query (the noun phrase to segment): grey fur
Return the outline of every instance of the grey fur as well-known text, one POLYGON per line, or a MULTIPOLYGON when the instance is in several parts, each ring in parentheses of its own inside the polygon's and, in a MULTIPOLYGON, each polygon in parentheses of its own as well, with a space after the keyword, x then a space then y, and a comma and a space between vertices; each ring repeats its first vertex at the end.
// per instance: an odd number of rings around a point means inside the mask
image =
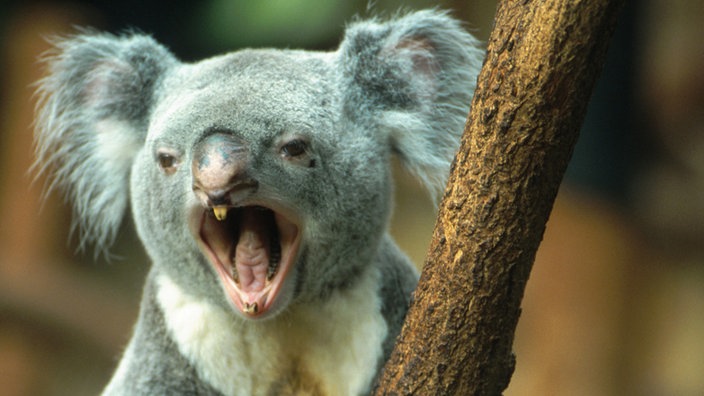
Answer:
MULTIPOLYGON (((379 298, 378 312, 386 323, 382 349, 367 365, 378 368, 390 352, 401 325, 418 275, 387 234, 392 192, 390 157, 396 152, 435 196, 443 187, 465 118, 482 56, 476 41, 445 13, 431 9, 400 16, 387 21, 373 20, 350 24, 338 51, 327 53, 287 50, 243 50, 191 64, 180 63, 171 53, 148 36, 86 33, 57 42, 55 52, 47 58, 49 74, 41 83, 37 128, 37 167, 43 172, 53 172, 53 184, 66 189, 75 209, 83 243, 93 242, 101 249, 108 249, 129 204, 138 232, 153 263, 135 332, 117 374, 105 392, 112 394, 205 394, 226 392, 186 345, 181 345, 168 324, 172 314, 160 298, 160 279, 169 279, 186 296, 227 314, 240 329, 262 329, 293 324, 304 307, 324 310, 328 301, 372 283, 372 298, 379 298), (243 318, 225 297, 218 276, 199 248, 189 227, 189 214, 200 204, 192 192, 193 149, 215 131, 231 134, 246 147, 248 176, 259 183, 249 200, 281 203, 294 211, 303 225, 301 246, 280 303, 262 321, 243 318), (283 155, 285 143, 298 138, 306 140, 305 152, 294 158, 283 155), (158 167, 158 157, 165 149, 176 161, 170 175, 158 167)), ((263 393, 297 392, 297 370, 286 372, 267 372, 261 379, 241 378, 242 383, 255 381, 263 393)), ((325 373, 312 372, 312 383, 323 384, 325 373)), ((279 355, 270 357, 280 367, 292 368, 298 363, 283 364, 279 355)), ((283 339, 257 339, 268 345, 287 342, 283 339)), ((229 350, 242 365, 249 358, 229 350)), ((243 385, 229 392, 255 392, 243 385)), ((373 376, 367 380, 364 392, 370 388, 373 376)))

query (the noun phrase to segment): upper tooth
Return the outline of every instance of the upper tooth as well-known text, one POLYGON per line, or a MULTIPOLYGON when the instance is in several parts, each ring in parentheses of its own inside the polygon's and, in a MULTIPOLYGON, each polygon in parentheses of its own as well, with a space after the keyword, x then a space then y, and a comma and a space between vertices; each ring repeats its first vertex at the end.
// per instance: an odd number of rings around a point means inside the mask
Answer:
POLYGON ((227 207, 223 205, 219 205, 221 206, 214 206, 213 208, 213 212, 217 220, 222 221, 226 219, 227 213, 227 207))

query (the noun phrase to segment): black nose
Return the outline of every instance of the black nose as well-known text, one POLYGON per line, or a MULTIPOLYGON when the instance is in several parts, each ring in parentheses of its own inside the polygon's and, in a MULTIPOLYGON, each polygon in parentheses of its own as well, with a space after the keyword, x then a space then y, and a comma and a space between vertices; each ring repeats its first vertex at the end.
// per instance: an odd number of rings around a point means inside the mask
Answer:
POLYGON ((193 184, 194 192, 204 206, 231 206, 257 190, 258 182, 249 175, 249 154, 245 143, 233 135, 225 133, 217 133, 208 136, 199 142, 194 149, 192 166, 193 184))

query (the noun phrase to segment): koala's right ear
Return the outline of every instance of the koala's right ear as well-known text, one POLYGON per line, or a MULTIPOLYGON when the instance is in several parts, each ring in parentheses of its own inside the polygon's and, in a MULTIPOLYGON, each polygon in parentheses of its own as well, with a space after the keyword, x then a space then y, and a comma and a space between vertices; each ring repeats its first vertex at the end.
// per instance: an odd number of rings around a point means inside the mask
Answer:
POLYGON ((44 58, 48 69, 47 76, 39 82, 38 90, 39 98, 35 137, 37 159, 34 166, 40 173, 51 173, 50 189, 59 186, 66 189, 67 197, 73 202, 76 215, 74 226, 81 227, 81 248, 88 242, 95 242, 98 249, 106 249, 113 240, 129 203, 129 174, 133 159, 144 143, 150 114, 160 82, 168 69, 177 63, 172 54, 148 36, 137 34, 118 36, 106 34, 83 34, 66 39, 56 40, 55 49, 44 58))
POLYGON ((389 145, 390 149, 399 154, 404 163, 428 188, 435 197, 444 187, 452 159, 458 146, 483 55, 477 40, 464 30, 460 23, 445 12, 434 10, 423 10, 382 22, 375 20, 358 22, 348 27, 338 53, 344 93, 344 113, 352 122, 365 125, 363 129, 381 132, 380 141, 389 145))

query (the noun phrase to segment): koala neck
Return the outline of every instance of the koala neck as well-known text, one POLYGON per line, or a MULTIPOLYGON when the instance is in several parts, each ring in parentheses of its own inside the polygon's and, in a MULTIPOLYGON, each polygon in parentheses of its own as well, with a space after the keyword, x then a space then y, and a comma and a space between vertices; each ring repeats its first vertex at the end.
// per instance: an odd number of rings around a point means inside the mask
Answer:
POLYGON ((360 278, 355 287, 335 292, 327 299, 306 304, 298 304, 274 318, 264 321, 247 321, 220 307, 186 293, 164 273, 157 277, 157 301, 164 313, 167 329, 180 351, 194 366, 202 379, 223 393, 230 395, 308 394, 333 395, 356 395, 368 392, 382 355, 381 345, 386 336, 387 326, 381 314, 378 293, 380 275, 377 268, 372 266, 360 278))

